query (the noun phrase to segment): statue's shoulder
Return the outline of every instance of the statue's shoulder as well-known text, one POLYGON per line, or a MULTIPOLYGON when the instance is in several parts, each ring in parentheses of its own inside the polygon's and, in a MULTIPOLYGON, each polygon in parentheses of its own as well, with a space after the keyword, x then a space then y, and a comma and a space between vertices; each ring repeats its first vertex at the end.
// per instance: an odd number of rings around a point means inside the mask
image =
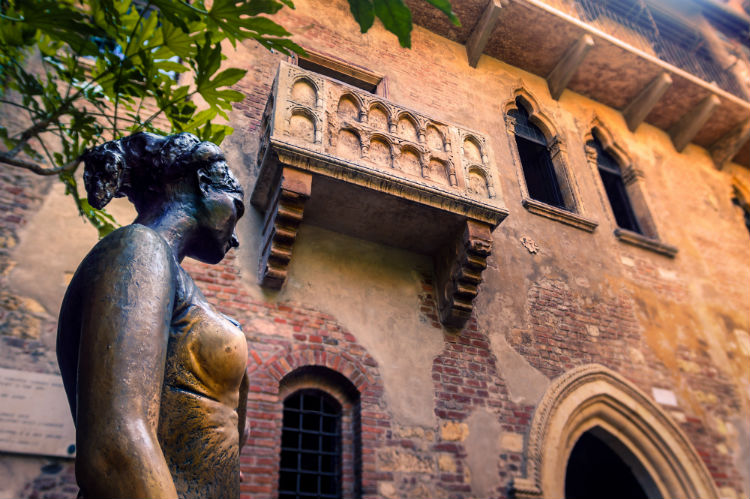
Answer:
POLYGON ((155 230, 140 224, 135 223, 118 228, 102 239, 102 242, 108 240, 120 242, 127 240, 136 240, 148 244, 162 245, 167 246, 166 241, 155 230))
POLYGON ((89 254, 89 258, 97 258, 124 260, 144 262, 169 262, 173 260, 172 251, 164 238, 151 228, 138 224, 132 224, 117 229, 98 242, 89 254))

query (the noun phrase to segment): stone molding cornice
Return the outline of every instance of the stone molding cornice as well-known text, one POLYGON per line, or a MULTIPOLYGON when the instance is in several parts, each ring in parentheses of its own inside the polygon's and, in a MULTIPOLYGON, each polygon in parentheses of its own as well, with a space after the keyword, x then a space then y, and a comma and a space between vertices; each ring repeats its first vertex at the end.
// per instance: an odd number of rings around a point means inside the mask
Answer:
MULTIPOLYGON (((424 205, 446 211, 488 224, 494 228, 507 217, 508 211, 480 200, 458 195, 446 189, 390 174, 386 171, 351 162, 337 157, 309 150, 290 143, 271 139, 269 150, 276 154, 278 162, 305 171, 326 176, 395 196, 424 205)), ((270 190, 274 172, 272 167, 261 171, 252 199, 252 203, 260 207, 267 205, 268 196, 261 187, 264 183, 270 190)))
POLYGON ((593 232, 598 225, 598 222, 564 209, 559 208, 524 196, 521 204, 531 213, 568 225, 587 232, 593 232))
POLYGON ((672 258, 674 258, 678 252, 678 248, 674 246, 664 243, 656 239, 631 231, 621 228, 616 228, 614 233, 618 240, 628 244, 652 251, 666 256, 672 258))

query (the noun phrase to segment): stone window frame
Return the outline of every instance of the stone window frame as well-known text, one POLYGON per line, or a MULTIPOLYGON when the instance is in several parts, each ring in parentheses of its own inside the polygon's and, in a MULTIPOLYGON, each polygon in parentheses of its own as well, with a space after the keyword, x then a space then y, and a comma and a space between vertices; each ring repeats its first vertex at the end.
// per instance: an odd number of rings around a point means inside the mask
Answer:
POLYGON ((341 497, 361 498, 362 494, 362 457, 361 424, 360 393, 351 381, 344 375, 327 367, 316 365, 309 365, 300 367, 285 375, 279 383, 279 399, 282 413, 279 417, 279 439, 282 439, 281 422, 283 411, 283 402, 291 395, 302 390, 318 390, 325 393, 337 401, 341 406, 341 447, 342 451, 341 460, 341 497))
MULTIPOLYGON (((356 65, 333 56, 306 48, 307 53, 304 57, 297 54, 293 54, 288 58, 288 62, 296 66, 300 66, 299 61, 302 59, 316 66, 342 74, 366 84, 374 86, 376 90, 372 94, 384 98, 388 98, 388 82, 386 76, 356 65)), ((343 83, 348 84, 369 92, 369 91, 362 86, 344 81, 343 83)), ((318 73, 315 69, 308 67, 305 69, 318 73)), ((329 77, 342 81, 332 76, 329 77)))
POLYGON ((645 186, 645 175, 642 169, 638 168, 630 156, 598 118, 594 118, 584 138, 584 148, 587 162, 594 175, 603 208, 614 230, 615 237, 621 242, 645 249, 673 258, 678 252, 677 248, 660 240, 654 219, 646 197, 645 186), (642 232, 640 233, 619 227, 616 220, 600 174, 596 150, 587 144, 595 138, 598 140, 603 148, 620 166, 622 178, 629 201, 635 217, 642 232))
POLYGON ((623 458, 637 461, 634 471, 647 472, 653 486, 661 497, 718 497, 719 493, 705 464, 680 426, 646 394, 622 376, 602 365, 590 364, 572 369, 556 379, 547 389, 534 414, 526 446, 527 464, 524 477, 514 479, 512 486, 513 497, 520 499, 564 497, 566 464, 574 445, 583 433, 592 430, 609 437, 607 443, 616 451, 621 450, 623 458))
POLYGON ((550 120, 542 110, 533 96, 523 88, 518 88, 512 93, 511 98, 507 100, 503 109, 509 146, 516 172, 522 199, 522 205, 531 213, 589 232, 593 232, 597 226, 597 222, 583 215, 584 211, 579 188, 572 175, 565 142, 550 120), (526 183, 524 171, 515 137, 514 123, 508 112, 519 108, 516 101, 520 101, 529 115, 529 121, 535 125, 544 135, 566 209, 560 208, 531 198, 526 183))
POLYGON ((732 203, 740 208, 747 229, 750 233, 750 189, 747 184, 734 174, 732 177, 732 203))

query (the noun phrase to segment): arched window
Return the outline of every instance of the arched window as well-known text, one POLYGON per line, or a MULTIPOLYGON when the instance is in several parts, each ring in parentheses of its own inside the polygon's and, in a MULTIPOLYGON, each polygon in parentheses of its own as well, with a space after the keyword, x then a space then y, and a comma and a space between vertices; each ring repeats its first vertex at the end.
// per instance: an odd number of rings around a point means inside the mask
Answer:
POLYGON ((513 121, 516 143, 522 166, 528 192, 531 198, 556 207, 567 209, 548 147, 548 142, 541 130, 529 120, 529 113, 519 98, 516 98, 516 108, 507 112, 513 121))
POLYGON ((627 449, 624 445, 614 446, 607 441, 616 442, 615 438, 602 429, 596 427, 585 432, 579 437, 572 450, 566 466, 565 487, 565 499, 594 499, 605 497, 612 499, 658 499, 662 497, 652 478, 637 459, 627 449))
POLYGON ((301 389, 288 396, 284 401, 282 432, 279 495, 279 499, 287 499, 307 497, 326 498, 341 498, 342 458, 341 425, 342 407, 336 399, 322 390, 314 389, 301 389))
POLYGON ((641 234, 644 233, 635 215, 630 199, 627 192, 621 168, 617 161, 606 151, 598 138, 594 134, 593 139, 585 144, 596 152, 596 159, 598 170, 600 175, 617 224, 619 227, 641 234))
POLYGON ((518 499, 594 497, 621 497, 615 489, 615 481, 624 487, 633 487, 628 497, 715 497, 719 495, 709 471, 690 441, 676 422, 647 395, 620 375, 603 366, 592 364, 571 369, 553 381, 538 404, 529 430, 525 476, 513 480, 513 495, 518 499), (615 471, 615 475, 596 489, 594 483, 602 476, 594 467, 609 462, 607 474, 615 471), (593 464, 585 455, 596 455, 593 464))
POLYGON ((340 373, 324 366, 302 366, 289 373, 281 380, 279 394, 283 402, 280 463, 278 481, 278 499, 307 498, 358 498, 362 496, 362 475, 360 393, 350 380, 340 373))

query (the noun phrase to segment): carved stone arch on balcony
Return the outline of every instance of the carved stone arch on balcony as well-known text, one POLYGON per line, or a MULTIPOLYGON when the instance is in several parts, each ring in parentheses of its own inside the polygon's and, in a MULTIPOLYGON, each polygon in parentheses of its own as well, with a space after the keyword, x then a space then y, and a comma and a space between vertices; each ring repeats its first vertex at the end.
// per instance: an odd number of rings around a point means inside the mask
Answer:
POLYGON ((390 137, 382 133, 374 132, 370 134, 368 147, 369 149, 368 160, 379 166, 389 168, 389 169, 394 167, 394 162, 396 146, 390 137))
POLYGON ((408 111, 402 110, 396 114, 394 121, 396 125, 396 133, 403 139, 413 142, 419 142, 419 136, 420 130, 419 121, 408 111))
POLYGON ((345 120, 348 119, 358 122, 363 121, 364 111, 367 108, 365 104, 359 96, 352 92, 343 92, 338 99, 336 110, 338 117, 345 120))
POLYGON ((450 162, 439 156, 429 155, 426 162, 426 167, 424 170, 424 176, 429 179, 437 183, 451 186, 455 185, 455 172, 450 162))
POLYGON ((437 124, 430 122, 425 126, 425 143, 427 147, 432 150, 444 152, 450 152, 450 144, 444 131, 437 124))
POLYGON ((470 166, 466 170, 466 180, 467 192, 471 195, 477 196, 481 198, 491 198, 495 197, 495 190, 492 181, 492 177, 483 165, 475 164, 470 166))
POLYGON ((394 160, 394 164, 397 165, 397 169, 404 173, 418 177, 423 177, 423 169, 425 164, 423 151, 411 144, 402 144, 397 150, 397 154, 394 160))
POLYGON ((299 105, 294 105, 289 110, 287 121, 288 133, 296 139, 300 139, 304 142, 312 143, 316 144, 322 142, 322 132, 320 119, 316 113, 308 107, 299 105))
POLYGON ((363 138, 360 131, 352 127, 342 127, 337 131, 336 152, 341 158, 351 161, 358 161, 362 156, 363 138))
POLYGON ((312 78, 305 75, 295 77, 289 91, 291 100, 297 103, 314 108, 318 108, 322 106, 321 89, 321 85, 312 78))
POLYGON ((514 496, 519 499, 565 497, 566 466, 574 445, 583 434, 592 430, 606 437, 607 444, 633 469, 637 479, 649 496, 674 497, 718 497, 718 492, 708 470, 686 435, 670 416, 637 387, 620 375, 601 365, 591 364, 572 369, 555 380, 547 390, 535 411, 527 443, 527 465, 525 477, 514 480, 512 487, 514 496))
POLYGON ((390 131, 393 121, 391 109, 385 104, 377 100, 373 100, 369 104, 367 112, 367 121, 370 126, 371 127, 386 133, 390 131))
POLYGON ((471 133, 465 133, 461 138, 461 150, 462 158, 465 164, 480 164, 484 165, 488 163, 488 158, 486 150, 486 143, 475 135, 471 133))

